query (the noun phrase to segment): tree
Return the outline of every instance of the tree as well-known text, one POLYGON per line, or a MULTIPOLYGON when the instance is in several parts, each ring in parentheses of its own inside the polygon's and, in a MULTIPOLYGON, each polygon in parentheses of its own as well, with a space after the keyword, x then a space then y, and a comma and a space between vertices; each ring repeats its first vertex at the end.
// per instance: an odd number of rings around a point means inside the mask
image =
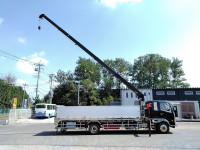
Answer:
MULTIPOLYGON (((108 60, 110 59, 104 60, 104 64, 105 63, 117 73, 125 79, 128 80, 129 78, 129 73, 131 69, 131 64, 123 59, 121 58, 117 58, 114 60, 108 60)), ((103 83, 104 85, 102 86, 106 87, 110 86, 110 88, 120 89, 121 87, 121 83, 123 83, 119 80, 111 73, 106 69, 103 67, 101 67, 103 79, 104 83, 103 83)))
POLYGON ((50 92, 45 96, 44 97, 43 99, 44 103, 50 103, 50 92))
POLYGON ((76 80, 79 81, 89 79, 98 86, 100 83, 101 78, 100 69, 99 65, 90 59, 87 59, 79 57, 79 60, 77 62, 77 68, 76 66, 74 75, 76 76, 76 80))
POLYGON ((147 54, 147 55, 139 57, 137 60, 136 58, 133 65, 132 76, 132 81, 135 86, 139 88, 163 88, 170 87, 172 82, 172 79, 174 80, 173 82, 177 81, 176 82, 177 86, 181 86, 182 87, 186 85, 186 84, 183 83, 184 80, 178 81, 178 78, 174 78, 175 76, 181 78, 184 74, 184 73, 181 67, 182 67, 182 64, 178 61, 173 59, 172 62, 170 59, 162 57, 161 55, 155 54, 147 54), (170 77, 170 73, 173 78, 171 79, 170 77))
POLYGON ((183 70, 182 69, 182 60, 177 59, 179 58, 174 58, 173 56, 170 67, 170 73, 171 81, 170 83, 171 87, 176 88, 180 86, 181 87, 189 87, 189 84, 184 82, 187 80, 186 79, 182 77, 185 75, 183 70))
MULTIPOLYGON (((23 96, 24 92, 22 87, 20 86, 16 86, 9 84, 3 80, 1 78, 0 80, 0 108, 11 108, 12 106, 14 97, 17 97, 17 107, 22 107, 23 96)), ((25 91, 25 97, 23 98, 29 98, 28 94, 25 91)))
POLYGON ((56 82, 58 82, 60 84, 64 84, 68 82, 69 81, 74 81, 75 79, 74 78, 74 74, 70 71, 65 72, 61 70, 58 70, 57 75, 55 77, 56 82))
POLYGON ((14 85, 16 84, 16 77, 10 73, 9 74, 2 76, 2 78, 5 82, 9 84, 14 85))
POLYGON ((77 105, 77 87, 76 87, 74 82, 72 81, 67 81, 66 83, 58 85, 54 90, 54 94, 52 99, 52 103, 55 104, 60 105, 73 106, 77 105))

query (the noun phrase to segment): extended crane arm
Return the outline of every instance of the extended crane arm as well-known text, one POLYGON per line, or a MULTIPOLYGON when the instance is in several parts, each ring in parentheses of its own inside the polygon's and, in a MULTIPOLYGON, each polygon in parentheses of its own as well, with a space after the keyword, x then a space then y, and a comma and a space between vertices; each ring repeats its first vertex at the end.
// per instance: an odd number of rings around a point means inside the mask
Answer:
MULTIPOLYGON (((44 18, 48 21, 55 27, 65 35, 77 45, 83 50, 87 53, 99 63, 104 67, 110 72, 123 83, 130 89, 134 92, 135 92, 137 96, 142 100, 140 101, 144 101, 144 96, 141 92, 128 82, 112 69, 96 56, 90 51, 74 38, 60 27, 45 15, 43 14, 42 13, 39 17, 40 19, 44 18)), ((40 27, 37 28, 40 29, 40 27)))

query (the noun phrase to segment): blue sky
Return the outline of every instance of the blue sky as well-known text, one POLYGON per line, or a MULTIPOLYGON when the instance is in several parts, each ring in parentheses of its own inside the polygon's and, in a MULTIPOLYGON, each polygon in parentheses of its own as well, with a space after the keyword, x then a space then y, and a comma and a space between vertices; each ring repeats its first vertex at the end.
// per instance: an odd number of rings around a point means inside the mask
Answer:
MULTIPOLYGON (((21 0, 14 1, 8 0, 0 0, 0 50, 4 51, 21 58, 37 63, 41 61, 44 65, 39 83, 39 93, 41 97, 49 91, 49 79, 48 74, 56 73, 60 69, 65 71, 69 70, 74 71, 78 57, 90 58, 86 53, 76 46, 49 23, 45 20, 39 21, 38 16, 43 13, 64 29, 101 59, 108 59, 123 58, 131 63, 138 57, 150 53, 156 53, 168 58, 176 57, 183 60, 183 67, 187 81, 193 87, 200 87, 199 75, 200 37, 200 0, 105 0, 79 0, 75 1, 69 0, 60 0, 56 1, 50 0, 33 1, 21 0), (41 32, 36 28, 41 24, 41 32)), ((4 57, 5 53, 0 52, 0 74, 4 75, 11 73, 17 77, 17 84, 21 85, 26 82, 27 84, 27 92, 34 97, 37 79, 36 78, 37 72, 34 71, 35 66, 30 64, 4 57)))

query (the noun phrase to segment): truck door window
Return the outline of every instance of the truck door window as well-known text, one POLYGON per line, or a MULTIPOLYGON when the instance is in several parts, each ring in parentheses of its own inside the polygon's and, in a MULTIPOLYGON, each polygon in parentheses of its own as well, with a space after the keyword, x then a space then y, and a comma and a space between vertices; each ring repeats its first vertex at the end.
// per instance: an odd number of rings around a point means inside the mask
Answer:
POLYGON ((165 103, 161 102, 160 105, 160 110, 163 111, 171 111, 171 107, 170 107, 169 103, 167 103, 163 102, 165 103))

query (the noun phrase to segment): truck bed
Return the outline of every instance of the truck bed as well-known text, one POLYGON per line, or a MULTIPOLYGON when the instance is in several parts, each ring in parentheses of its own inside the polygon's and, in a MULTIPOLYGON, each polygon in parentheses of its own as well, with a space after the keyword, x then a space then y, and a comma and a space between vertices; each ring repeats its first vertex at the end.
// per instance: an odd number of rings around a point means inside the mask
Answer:
POLYGON ((138 106, 65 106, 57 105, 56 111, 55 122, 53 123, 57 124, 60 121, 64 120, 68 121, 73 120, 98 120, 117 119, 133 119, 140 118, 140 107, 138 106))

